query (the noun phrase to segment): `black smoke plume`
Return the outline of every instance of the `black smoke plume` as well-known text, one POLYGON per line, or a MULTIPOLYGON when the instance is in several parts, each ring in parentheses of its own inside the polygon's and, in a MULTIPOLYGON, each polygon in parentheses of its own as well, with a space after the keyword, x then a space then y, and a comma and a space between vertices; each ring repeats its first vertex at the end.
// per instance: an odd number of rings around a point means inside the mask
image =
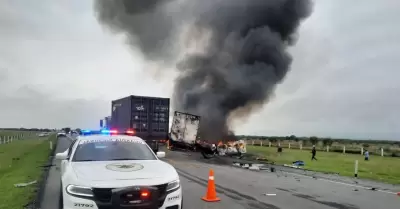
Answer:
POLYGON ((292 62, 292 58, 286 49, 296 41, 296 30, 302 21, 310 15, 312 10, 312 0, 163 0, 97 0, 95 4, 98 20, 114 32, 125 34, 129 43, 133 48, 138 49, 150 60, 176 64, 178 72, 178 77, 175 81, 173 100, 175 110, 188 112, 202 116, 201 131, 202 137, 209 140, 219 140, 228 134, 230 118, 237 116, 238 112, 245 114, 266 103, 272 95, 277 84, 281 83, 289 70, 292 62), (199 50, 194 51, 189 48, 187 41, 198 44, 199 50))

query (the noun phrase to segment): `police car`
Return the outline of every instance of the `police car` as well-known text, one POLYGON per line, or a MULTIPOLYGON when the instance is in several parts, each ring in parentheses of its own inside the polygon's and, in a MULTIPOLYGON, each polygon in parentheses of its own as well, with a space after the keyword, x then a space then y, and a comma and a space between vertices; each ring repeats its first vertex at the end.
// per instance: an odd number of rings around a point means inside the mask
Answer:
POLYGON ((60 159, 61 184, 60 201, 62 209, 77 209, 85 208, 102 209, 135 208, 182 209, 182 192, 178 174, 174 167, 167 163, 158 159, 166 156, 164 152, 158 152, 155 154, 145 142, 140 138, 135 136, 122 134, 87 134, 84 136, 78 136, 65 152, 56 154, 56 159, 60 159))

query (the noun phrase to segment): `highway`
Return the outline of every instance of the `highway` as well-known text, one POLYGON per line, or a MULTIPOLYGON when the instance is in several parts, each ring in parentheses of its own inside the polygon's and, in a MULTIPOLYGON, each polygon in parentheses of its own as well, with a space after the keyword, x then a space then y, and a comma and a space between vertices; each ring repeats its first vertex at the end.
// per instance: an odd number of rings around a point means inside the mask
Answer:
MULTIPOLYGON (((257 172, 229 166, 205 163, 198 159, 196 155, 190 156, 181 152, 167 152, 167 157, 164 159, 175 167, 180 175, 183 189, 184 209, 295 209, 375 209, 379 208, 392 209, 399 209, 400 198, 391 192, 379 191, 373 191, 354 185, 330 182, 295 174, 257 172), (221 202, 211 203, 206 203, 200 199, 205 194, 208 174, 210 168, 214 170, 218 196, 221 198, 221 202)), ((52 209, 59 208, 58 198, 60 189, 60 173, 54 165, 50 171, 45 187, 41 204, 41 209, 52 209)), ((56 148, 56 153, 64 151, 69 146, 69 141, 65 138, 60 138, 56 148)))

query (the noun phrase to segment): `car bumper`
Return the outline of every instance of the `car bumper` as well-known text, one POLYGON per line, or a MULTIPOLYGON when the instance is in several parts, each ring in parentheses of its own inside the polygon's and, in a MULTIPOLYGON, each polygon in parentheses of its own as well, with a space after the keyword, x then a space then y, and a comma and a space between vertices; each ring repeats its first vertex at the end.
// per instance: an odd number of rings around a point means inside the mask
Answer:
POLYGON ((182 190, 180 187, 178 190, 171 193, 167 195, 162 206, 158 209, 182 209, 182 205, 181 207, 182 201, 182 190))
MULTIPOLYGON (((70 195, 65 192, 63 192, 63 209, 80 209, 84 208, 99 209, 119 209, 112 206, 111 203, 107 204, 108 203, 97 204, 96 201, 89 199, 81 198, 73 196, 70 195)), ((160 209, 182 209, 182 190, 180 187, 179 189, 167 195, 162 206, 158 208, 160 209)))
POLYGON ((63 192, 63 209, 72 209, 85 208, 98 209, 96 202, 90 199, 81 198, 73 196, 70 195, 65 192, 63 192))

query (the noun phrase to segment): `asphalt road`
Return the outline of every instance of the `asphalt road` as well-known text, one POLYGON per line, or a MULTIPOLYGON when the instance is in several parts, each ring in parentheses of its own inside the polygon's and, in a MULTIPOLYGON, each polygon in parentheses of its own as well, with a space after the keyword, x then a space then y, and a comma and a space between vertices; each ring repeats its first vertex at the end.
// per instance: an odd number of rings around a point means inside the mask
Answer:
MULTIPOLYGON (((279 173, 265 173, 255 172, 239 168, 214 164, 210 164, 196 160, 186 154, 179 152, 168 152, 165 160, 174 166, 180 175, 182 184, 185 209, 374 209, 378 208, 393 209, 399 209, 400 198, 393 194, 377 191, 372 191, 357 187, 325 181, 304 176, 279 173), (206 203, 200 199, 205 194, 208 174, 210 168, 214 170, 218 195, 221 199, 221 202, 211 203, 206 203), (270 196, 264 195, 268 193, 270 196)), ((60 173, 54 165, 50 170, 43 195, 43 199, 41 205, 43 209, 57 209, 59 204, 58 199, 60 188, 60 173)), ((67 139, 63 138, 59 140, 56 149, 56 153, 65 151, 69 144, 67 139)), ((56 160, 53 164, 57 164, 56 160)))
POLYGON ((233 202, 246 208, 257 209, 266 208, 279 209, 354 209, 399 208, 400 202, 400 198, 393 191, 374 191, 361 185, 339 182, 302 175, 295 173, 277 172, 273 173, 267 172, 258 172, 235 167, 206 163, 202 160, 181 152, 167 152, 167 156, 166 160, 172 164, 177 169, 181 176, 199 184, 204 185, 208 176, 209 169, 214 169, 215 181, 221 197, 221 203, 228 202, 233 202), (265 194, 274 195, 269 196, 265 194))

